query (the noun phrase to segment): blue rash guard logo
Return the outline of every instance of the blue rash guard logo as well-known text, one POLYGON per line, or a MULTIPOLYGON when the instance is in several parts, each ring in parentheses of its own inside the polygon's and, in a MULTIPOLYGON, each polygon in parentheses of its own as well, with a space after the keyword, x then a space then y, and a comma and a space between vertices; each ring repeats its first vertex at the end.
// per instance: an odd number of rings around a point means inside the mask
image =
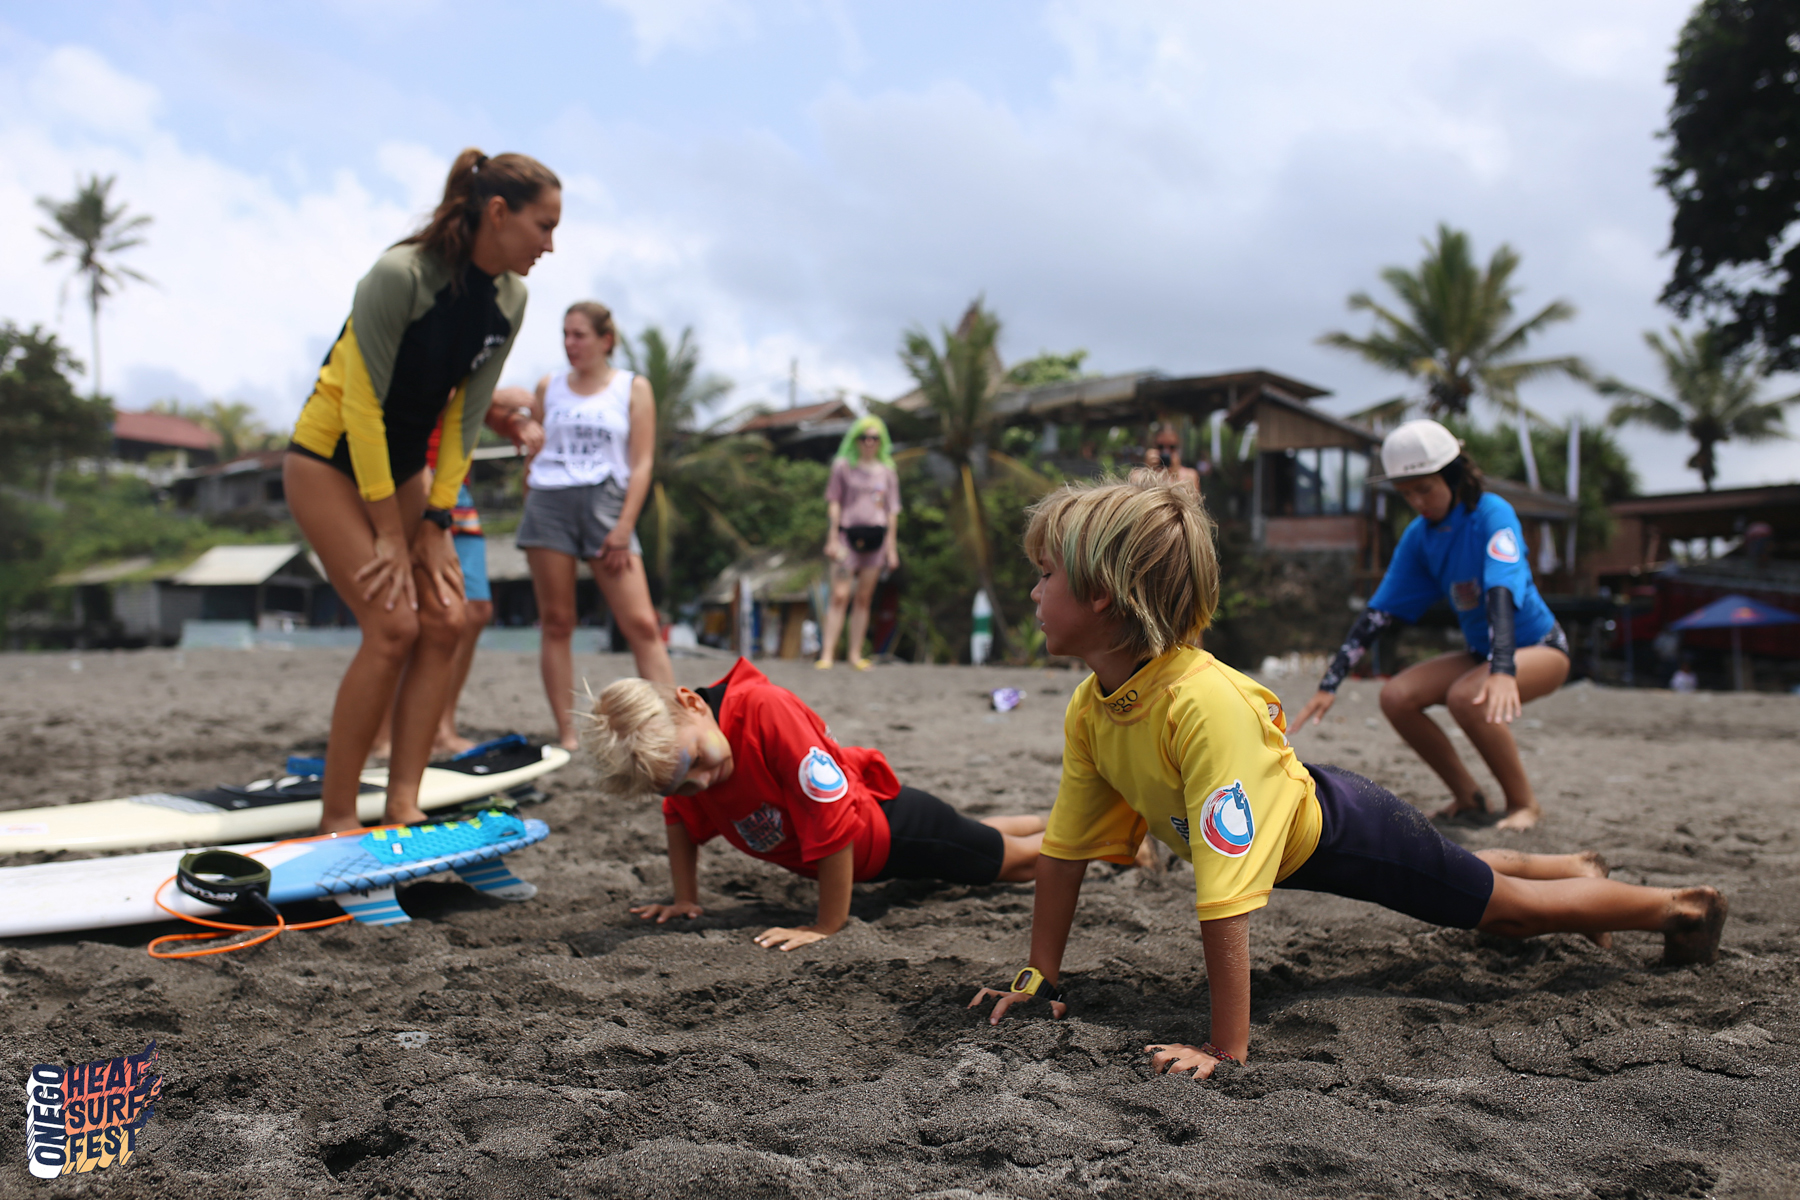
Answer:
POLYGON ((1217 789, 1209 795, 1203 806, 1200 819, 1202 840, 1215 851, 1229 858, 1240 858, 1250 850, 1254 837, 1254 823, 1251 807, 1241 781, 1234 781, 1231 785, 1217 789))
POLYGON ((808 798, 823 803, 831 803, 841 800, 848 793, 848 781, 843 771, 830 755, 816 746, 811 748, 799 766, 798 777, 801 790, 808 798))
POLYGON ((1488 556, 1502 563, 1515 564, 1519 562, 1521 557, 1518 542, 1510 528, 1504 528, 1494 532, 1487 545, 1488 556))

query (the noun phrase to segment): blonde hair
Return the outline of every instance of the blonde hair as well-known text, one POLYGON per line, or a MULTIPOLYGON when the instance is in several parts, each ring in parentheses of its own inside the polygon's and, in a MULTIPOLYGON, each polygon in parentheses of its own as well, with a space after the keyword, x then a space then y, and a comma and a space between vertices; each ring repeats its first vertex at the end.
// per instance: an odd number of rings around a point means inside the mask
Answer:
POLYGON ((1162 482, 1155 473, 1139 470, 1126 481, 1067 485, 1032 505, 1024 542, 1027 555, 1036 564, 1048 557, 1064 569, 1072 596, 1084 604, 1109 596, 1120 639, 1116 648, 1151 659, 1180 644, 1197 644, 1219 604, 1220 576, 1214 544, 1215 526, 1197 493, 1189 486, 1162 482))
POLYGON ((609 794, 631 796, 654 794, 668 786, 681 763, 676 744, 676 720, 679 710, 676 688, 635 677, 617 680, 600 692, 588 717, 589 731, 582 743, 600 773, 602 789, 609 794))

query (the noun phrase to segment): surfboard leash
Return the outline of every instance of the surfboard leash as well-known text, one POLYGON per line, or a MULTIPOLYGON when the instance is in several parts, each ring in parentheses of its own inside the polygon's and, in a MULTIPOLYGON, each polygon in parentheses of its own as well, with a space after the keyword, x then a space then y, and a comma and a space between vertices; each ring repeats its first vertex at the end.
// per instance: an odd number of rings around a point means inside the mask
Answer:
MULTIPOLYGON (((225 932, 162 935, 152 940, 146 949, 151 957, 161 959, 186 959, 234 951, 261 945, 288 930, 311 930, 354 920, 350 913, 305 923, 289 923, 268 899, 270 872, 267 866, 248 855, 216 849, 187 854, 180 862, 177 872, 159 884, 152 896, 157 906, 176 918, 225 932), (173 882, 182 892, 200 901, 224 907, 242 904, 259 909, 274 920, 274 925, 247 925, 215 921, 176 910, 163 902, 162 893, 173 882), (163 944, 193 941, 215 942, 242 933, 254 933, 259 936, 205 948, 177 951, 159 951, 163 944)), ((314 840, 303 838, 276 842, 252 853, 262 853, 293 842, 314 840)))

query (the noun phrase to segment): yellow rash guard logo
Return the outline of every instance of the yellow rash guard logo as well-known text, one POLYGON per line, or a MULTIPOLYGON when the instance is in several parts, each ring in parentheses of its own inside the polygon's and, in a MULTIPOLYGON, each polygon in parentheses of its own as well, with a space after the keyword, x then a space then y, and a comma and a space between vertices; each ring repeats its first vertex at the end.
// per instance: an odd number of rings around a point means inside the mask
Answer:
POLYGON ((1130 712, 1136 705, 1140 696, 1135 688, 1112 699, 1104 701, 1107 707, 1116 714, 1123 715, 1130 712))
POLYGON ((42 1178, 87 1172, 125 1164, 136 1151, 138 1136, 152 1114, 154 1101, 160 1096, 161 1077, 152 1073, 159 1055, 154 1040, 141 1053, 67 1067, 44 1064, 33 1066, 25 1087, 28 1168, 33 1175, 42 1178))

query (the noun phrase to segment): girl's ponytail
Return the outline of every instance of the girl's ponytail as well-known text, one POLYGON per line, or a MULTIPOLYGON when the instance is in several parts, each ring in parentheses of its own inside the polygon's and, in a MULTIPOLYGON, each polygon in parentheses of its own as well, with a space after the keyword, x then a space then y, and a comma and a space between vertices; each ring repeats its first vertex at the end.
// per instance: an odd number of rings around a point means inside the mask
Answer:
POLYGON ((467 148, 456 157, 448 175, 442 199, 425 225, 399 244, 419 244, 440 257, 453 271, 453 287, 460 284, 463 266, 469 261, 483 212, 492 196, 503 196, 510 210, 516 211, 537 199, 545 187, 561 189, 560 179, 540 162, 526 155, 507 153, 490 158, 477 148, 467 148))

